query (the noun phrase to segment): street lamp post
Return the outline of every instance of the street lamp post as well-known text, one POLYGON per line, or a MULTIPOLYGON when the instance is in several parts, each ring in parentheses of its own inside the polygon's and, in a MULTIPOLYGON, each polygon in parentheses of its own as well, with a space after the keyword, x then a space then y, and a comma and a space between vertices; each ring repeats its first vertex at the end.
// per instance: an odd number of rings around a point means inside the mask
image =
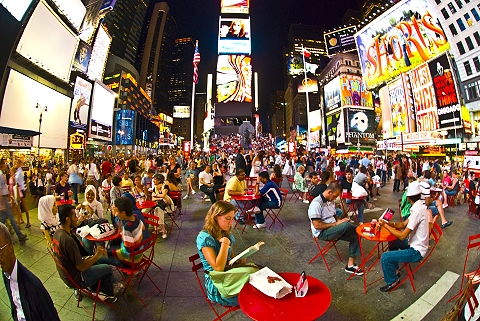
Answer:
POLYGON ((37 155, 39 159, 40 157, 40 147, 41 129, 43 116, 43 112, 47 112, 47 106, 42 107, 41 105, 37 103, 36 106, 37 109, 40 109, 39 122, 39 128, 38 132, 39 132, 38 138, 37 151, 37 155))

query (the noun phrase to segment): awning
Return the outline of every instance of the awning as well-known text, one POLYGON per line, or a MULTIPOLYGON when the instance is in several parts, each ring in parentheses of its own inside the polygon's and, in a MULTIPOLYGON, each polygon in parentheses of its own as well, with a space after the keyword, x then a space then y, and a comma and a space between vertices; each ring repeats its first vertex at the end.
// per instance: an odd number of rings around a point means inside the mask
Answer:
POLYGON ((5 127, 0 126, 0 134, 8 134, 26 136, 36 136, 41 134, 40 132, 36 131, 20 129, 5 127))

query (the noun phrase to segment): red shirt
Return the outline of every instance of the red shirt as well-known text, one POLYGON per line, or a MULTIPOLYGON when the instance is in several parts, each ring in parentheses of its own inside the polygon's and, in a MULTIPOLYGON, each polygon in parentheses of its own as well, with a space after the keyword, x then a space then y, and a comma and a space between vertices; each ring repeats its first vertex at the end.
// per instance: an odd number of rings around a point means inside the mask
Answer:
POLYGON ((101 164, 101 168, 103 177, 105 177, 107 174, 112 172, 112 165, 109 161, 105 161, 101 164))

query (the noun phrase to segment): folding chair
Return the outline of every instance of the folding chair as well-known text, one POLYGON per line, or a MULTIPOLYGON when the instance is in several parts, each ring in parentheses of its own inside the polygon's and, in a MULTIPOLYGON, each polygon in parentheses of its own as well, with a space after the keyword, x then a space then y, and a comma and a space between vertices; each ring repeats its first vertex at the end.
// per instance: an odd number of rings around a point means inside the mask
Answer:
MULTIPOLYGON (((154 256, 154 247, 156 243, 157 234, 154 234, 146 240, 134 246, 129 247, 130 257, 131 260, 128 267, 117 267, 117 269, 126 283, 125 288, 122 294, 123 296, 129 288, 142 303, 146 307, 144 300, 146 299, 156 291, 160 293, 162 292, 148 274, 148 270, 152 264, 161 269, 158 265, 153 262, 154 256), (141 298, 134 288, 135 285, 139 285, 146 275, 155 288, 147 294, 144 298, 141 298), (141 255, 141 260, 137 264, 135 261, 135 257, 141 255)), ((154 221, 150 221, 151 225, 156 226, 154 221)), ((158 222, 156 225, 158 227, 158 222)))
POLYGON ((240 308, 237 306, 223 306, 217 303, 210 301, 208 297, 204 288, 204 284, 202 282, 199 275, 199 271, 203 269, 203 266, 201 262, 194 262, 200 259, 198 252, 197 254, 190 256, 189 260, 192 264, 192 272, 194 272, 198 284, 205 299, 214 313, 215 313, 216 317, 213 321, 221 321, 223 317, 232 312, 240 308), (213 304, 218 305, 216 306, 221 306, 226 309, 220 316, 213 304))
POLYGON ((257 177, 247 177, 245 178, 246 184, 248 189, 255 189, 255 185, 257 184, 257 177))
POLYGON ((282 226, 283 227, 284 225, 278 216, 283 208, 286 199, 288 195, 288 191, 287 189, 279 188, 282 197, 282 201, 281 205, 278 209, 274 209, 268 208, 265 210, 266 216, 270 217, 272 219, 272 223, 269 227, 269 229, 274 225, 277 220, 282 226))
POLYGON ((300 195, 297 189, 295 189, 294 182, 294 177, 292 176, 288 176, 287 179, 288 184, 292 192, 292 197, 291 195, 290 200, 294 199, 294 202, 297 202, 298 198, 299 200, 300 195))
POLYGON ((216 198, 218 202, 218 200, 223 200, 225 191, 225 187, 221 187, 223 188, 219 188, 216 194, 216 198))
POLYGON ((115 306, 100 299, 99 296, 101 281, 99 281, 95 293, 93 293, 87 289, 81 288, 79 284, 77 284, 62 265, 60 261, 54 252, 53 247, 47 247, 48 251, 58 268, 60 268, 68 278, 71 284, 66 284, 69 288, 73 288, 80 292, 77 298, 77 307, 81 307, 88 313, 92 316, 92 321, 96 320, 95 319, 95 314, 98 301, 99 302, 111 308, 116 309, 115 306), (83 295, 90 297, 94 300, 93 311, 91 312, 80 303, 83 295))
POLYGON ((401 280, 395 287, 390 290, 390 292, 394 290, 409 278, 414 294, 416 290, 414 283, 414 275, 428 260, 434 251, 440 239, 443 234, 441 227, 435 222, 433 227, 430 232, 430 235, 433 236, 435 243, 428 251, 424 258, 420 260, 418 264, 413 270, 411 266, 411 262, 405 262, 403 266, 399 269, 401 270, 405 268, 407 272, 407 276, 401 280))
POLYGON ((176 214, 182 215, 182 193, 181 191, 170 191, 168 194, 171 199, 172 199, 174 206, 175 207, 173 213, 168 213, 167 211, 168 217, 171 221, 170 229, 169 233, 171 233, 173 229, 173 226, 176 226, 179 230, 180 228, 175 219, 176 214))
POLYGON ((456 298, 461 294, 463 290, 464 280, 464 276, 466 272, 470 250, 474 248, 478 249, 476 250, 478 251, 480 247, 480 234, 477 234, 469 236, 469 241, 466 248, 467 249, 465 258, 464 263, 463 271, 461 277, 462 275, 462 281, 460 289, 460 292, 458 293, 447 301, 448 302, 449 302, 456 298))
POLYGON ((454 207, 455 207, 455 200, 457 199, 458 195, 460 189, 458 189, 455 195, 447 195, 447 202, 449 206, 454 207))
POLYGON ((283 180, 283 176, 282 178, 273 178, 272 181, 280 188, 282 184, 283 180))
MULTIPOLYGON (((326 242, 326 243, 323 247, 321 246, 317 237, 313 236, 313 238, 317 247, 319 252, 307 263, 309 264, 313 263, 317 258, 321 256, 327 268, 328 272, 332 271, 325 257, 325 255, 329 252, 331 248, 334 248, 337 254, 338 258, 338 259, 341 263, 343 261, 336 246, 336 242, 339 240, 335 240, 325 241, 321 240, 319 241, 326 242)), ((335 257, 335 260, 331 263, 334 263, 338 260, 335 257)))
POLYGON ((477 206, 479 206, 475 203, 475 199, 478 194, 478 193, 475 189, 474 191, 470 191, 470 196, 468 200, 469 207, 467 211, 467 214, 470 218, 479 219, 479 217, 477 214, 477 206))

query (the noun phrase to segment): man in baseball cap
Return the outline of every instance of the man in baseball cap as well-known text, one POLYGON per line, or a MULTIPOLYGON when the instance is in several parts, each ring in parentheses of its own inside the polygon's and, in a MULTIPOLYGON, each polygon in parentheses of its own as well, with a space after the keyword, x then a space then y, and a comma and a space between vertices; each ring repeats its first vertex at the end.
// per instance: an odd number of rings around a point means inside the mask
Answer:
POLYGON ((400 222, 387 222, 383 220, 379 220, 379 225, 387 230, 398 239, 391 244, 388 252, 383 253, 381 260, 382 268, 386 285, 379 288, 383 292, 387 292, 392 290, 398 285, 399 281, 398 264, 401 262, 418 262, 424 257, 428 249, 431 215, 429 215, 426 207, 421 199, 421 189, 417 180, 408 186, 407 197, 412 206, 410 210, 410 215, 406 221, 400 222))

